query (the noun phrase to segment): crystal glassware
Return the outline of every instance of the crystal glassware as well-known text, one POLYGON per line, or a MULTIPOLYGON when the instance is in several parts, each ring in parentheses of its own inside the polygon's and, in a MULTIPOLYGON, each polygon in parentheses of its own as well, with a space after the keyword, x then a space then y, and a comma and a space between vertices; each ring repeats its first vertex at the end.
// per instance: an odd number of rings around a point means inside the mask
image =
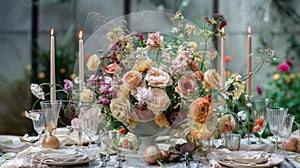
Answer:
POLYGON ((97 156, 95 149, 94 151, 91 145, 93 136, 97 134, 99 131, 99 123, 101 114, 101 110, 102 106, 98 104, 94 104, 92 105, 81 105, 81 107, 79 107, 79 117, 81 117, 82 125, 82 130, 84 134, 88 137, 89 143, 88 148, 90 160, 97 156))
POLYGON ((58 101, 53 102, 49 101, 42 101, 40 102, 44 117, 44 123, 45 129, 47 132, 48 133, 43 140, 42 145, 45 148, 51 148, 58 149, 59 147, 59 142, 58 138, 53 135, 54 130, 57 128, 58 119, 62 103, 58 101))
POLYGON ((26 117, 32 120, 33 126, 35 130, 38 134, 38 139, 37 144, 40 145, 40 141, 42 134, 42 133, 44 130, 44 120, 43 111, 40 109, 32 109, 34 110, 30 110, 27 112, 25 114, 26 117))
POLYGON ((251 100, 252 108, 252 112, 253 122, 255 125, 253 129, 254 131, 258 133, 259 137, 259 142, 262 143, 262 135, 265 129, 266 123, 266 109, 271 107, 272 103, 272 101, 271 99, 259 98, 254 98, 251 100))
POLYGON ((288 114, 283 122, 283 126, 281 130, 280 128, 279 135, 280 139, 281 138, 283 146, 284 155, 286 155, 286 151, 285 147, 286 139, 290 137, 291 135, 293 124, 295 116, 293 115, 288 114))
POLYGON ((277 153, 278 138, 279 138, 280 129, 282 129, 284 122, 285 118, 286 118, 288 110, 287 108, 283 108, 279 107, 280 108, 267 108, 267 119, 271 133, 272 133, 275 139, 275 153, 277 153))

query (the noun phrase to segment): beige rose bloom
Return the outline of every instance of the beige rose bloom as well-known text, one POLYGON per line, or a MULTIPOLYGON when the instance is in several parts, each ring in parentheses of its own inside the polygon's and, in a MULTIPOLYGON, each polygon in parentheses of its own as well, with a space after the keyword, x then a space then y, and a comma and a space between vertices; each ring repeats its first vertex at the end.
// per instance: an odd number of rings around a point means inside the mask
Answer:
POLYGON ((94 95, 92 91, 93 90, 87 89, 83 89, 80 95, 81 96, 81 100, 86 103, 89 103, 93 101, 94 95))
POLYGON ((153 95, 153 99, 147 104, 148 109, 152 110, 157 116, 159 113, 164 111, 168 109, 168 108, 171 103, 169 98, 167 94, 164 90, 156 88, 154 88, 152 89, 153 95))
POLYGON ((145 72, 145 71, 149 70, 152 64, 152 61, 150 60, 142 60, 138 62, 133 66, 133 67, 132 69, 137 71, 141 73, 145 72))
POLYGON ((155 87, 159 87, 164 88, 173 84, 173 82, 168 73, 165 72, 157 68, 151 68, 147 73, 145 77, 145 80, 149 82, 149 85, 155 87))
POLYGON ((117 97, 119 98, 112 99, 110 105, 110 109, 112 113, 112 116, 116 118, 116 119, 120 121, 124 121, 128 118, 130 110, 130 103, 128 99, 123 97, 117 97))
POLYGON ((90 56, 87 62, 87 67, 89 71, 95 71, 97 70, 100 63, 100 60, 96 54, 92 54, 94 55, 90 56))
POLYGON ((204 73, 204 75, 203 86, 205 90, 208 90, 212 88, 212 87, 219 88, 220 86, 220 75, 214 70, 216 69, 210 69, 208 70, 204 73))

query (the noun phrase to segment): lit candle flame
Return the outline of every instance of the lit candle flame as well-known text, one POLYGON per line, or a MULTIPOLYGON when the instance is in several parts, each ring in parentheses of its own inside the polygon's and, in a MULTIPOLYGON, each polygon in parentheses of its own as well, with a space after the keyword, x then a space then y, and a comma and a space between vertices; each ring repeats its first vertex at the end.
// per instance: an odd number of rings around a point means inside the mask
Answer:
POLYGON ((79 38, 82 39, 83 34, 82 29, 79 33, 79 38))
POLYGON ((251 34, 251 27, 249 25, 248 30, 248 34, 251 34))
POLYGON ((54 34, 54 29, 52 27, 51 32, 51 36, 55 35, 54 34))

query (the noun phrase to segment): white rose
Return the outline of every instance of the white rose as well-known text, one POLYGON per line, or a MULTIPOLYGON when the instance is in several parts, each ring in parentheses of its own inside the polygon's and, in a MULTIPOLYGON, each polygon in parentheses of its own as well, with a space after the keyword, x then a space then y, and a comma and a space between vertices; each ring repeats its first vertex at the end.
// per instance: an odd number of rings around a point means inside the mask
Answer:
POLYGON ((94 96, 92 95, 94 95, 92 91, 89 89, 83 89, 81 93, 81 100, 84 102, 89 103, 93 101, 94 96))

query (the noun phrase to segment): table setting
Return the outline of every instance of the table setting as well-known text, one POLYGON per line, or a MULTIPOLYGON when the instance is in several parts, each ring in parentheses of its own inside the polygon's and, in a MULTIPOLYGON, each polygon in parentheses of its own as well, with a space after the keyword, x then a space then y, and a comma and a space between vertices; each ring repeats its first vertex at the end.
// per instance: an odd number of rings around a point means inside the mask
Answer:
POLYGON ((247 74, 243 76, 237 72, 226 76, 225 51, 225 27, 227 23, 223 15, 215 14, 210 20, 207 16, 203 20, 205 27, 200 28, 184 18, 180 11, 173 14, 150 11, 144 11, 120 17, 105 24, 96 30, 84 44, 83 37, 83 30, 79 32, 79 45, 78 60, 74 68, 75 77, 72 81, 65 78, 63 86, 55 83, 55 43, 54 28, 51 29, 50 42, 50 57, 51 74, 50 83, 37 84, 33 83, 29 86, 31 91, 36 98, 31 110, 26 111, 25 116, 31 120, 38 137, 0 136, 1 162, 1 168, 36 167, 62 167, 66 166, 79 167, 168 167, 172 168, 179 167, 251 167, 255 168, 268 167, 300 167, 298 148, 300 133, 292 131, 295 116, 288 114, 288 108, 273 106, 273 100, 252 95, 251 88, 252 76, 258 72, 265 63, 274 60, 274 56, 270 50, 264 50, 266 55, 259 54, 256 58, 260 61, 256 67, 252 69, 252 60, 251 27, 248 28, 247 74), (211 35, 221 37, 221 62, 218 71, 211 66, 211 62, 217 55, 217 50, 211 46, 211 35), (143 22, 147 17, 163 19, 169 18, 162 27, 150 27, 143 22), (70 120, 66 127, 57 127, 61 113, 70 120), (261 138, 268 125, 273 138, 261 138), (65 93, 68 100, 59 100, 56 95, 57 91, 65 93), (239 101, 243 103, 239 105, 240 112, 233 111, 232 106, 239 101), (132 25, 139 25, 129 28, 125 26, 130 18, 132 25), (43 89, 46 85, 50 87, 50 93, 44 93, 43 89), (212 31, 208 30, 210 25, 215 25, 216 29, 212 31), (247 93, 244 95, 245 85, 247 80, 247 93), (247 128, 246 133, 238 132, 247 128), (295 137, 292 145, 290 137, 295 137))

